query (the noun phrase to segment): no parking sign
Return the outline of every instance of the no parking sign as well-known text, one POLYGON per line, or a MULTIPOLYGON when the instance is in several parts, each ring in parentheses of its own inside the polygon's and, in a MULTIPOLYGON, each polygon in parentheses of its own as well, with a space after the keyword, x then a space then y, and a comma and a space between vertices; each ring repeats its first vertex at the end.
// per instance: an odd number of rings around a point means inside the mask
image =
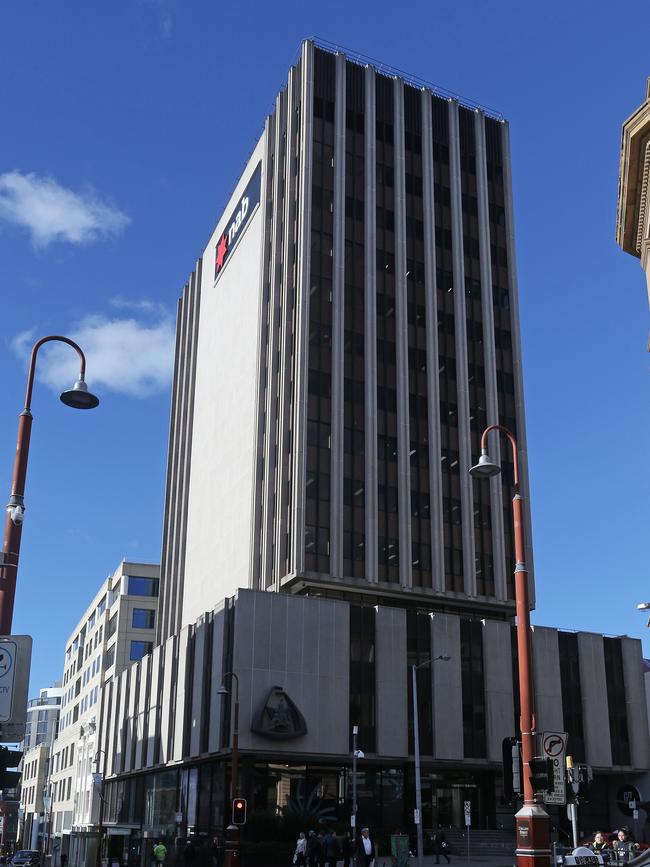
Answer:
POLYGON ((544 802, 548 804, 561 805, 566 804, 565 764, 567 737, 567 732, 543 732, 542 737, 543 756, 551 759, 553 763, 553 775, 554 789, 544 794, 544 802))

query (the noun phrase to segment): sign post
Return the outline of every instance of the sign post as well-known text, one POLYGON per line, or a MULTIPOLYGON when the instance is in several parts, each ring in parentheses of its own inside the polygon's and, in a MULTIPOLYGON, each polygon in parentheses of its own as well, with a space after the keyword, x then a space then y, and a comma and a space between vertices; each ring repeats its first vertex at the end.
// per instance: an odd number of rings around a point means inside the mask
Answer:
POLYGON ((464 801, 464 819, 467 832, 467 860, 469 864, 470 858, 470 839, 471 817, 471 801, 464 801))
POLYGON ((565 764, 567 737, 567 732, 543 732, 542 737, 542 748, 544 757, 553 760, 553 789, 548 791, 544 795, 544 803, 554 805, 566 805, 565 764))
POLYGON ((13 743, 24 739, 27 709, 29 676, 31 660, 32 640, 30 636, 16 635, 14 636, 0 636, 0 743, 13 743))

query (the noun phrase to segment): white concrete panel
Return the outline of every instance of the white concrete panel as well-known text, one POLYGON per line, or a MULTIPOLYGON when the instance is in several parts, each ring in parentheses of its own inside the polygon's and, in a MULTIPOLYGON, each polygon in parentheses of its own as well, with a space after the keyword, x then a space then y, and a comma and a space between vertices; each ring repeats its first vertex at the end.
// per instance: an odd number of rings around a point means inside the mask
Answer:
POLYGON ((137 712, 136 735, 136 744, 133 768, 135 770, 140 770, 143 766, 144 740, 145 737, 144 726, 145 715, 149 700, 147 692, 147 683, 151 667, 151 655, 147 655, 142 660, 140 664, 140 679, 137 712))
POLYGON ((189 495, 182 625, 188 625, 239 587, 249 587, 249 550, 251 539, 254 472, 256 453, 256 403, 258 372, 259 301, 265 204, 264 197, 265 179, 262 171, 260 207, 250 219, 214 285, 214 269, 216 246, 257 164, 263 160, 265 136, 262 136, 232 197, 204 252, 202 278, 189 495))
POLYGON ((190 699, 186 688, 187 680, 187 671, 190 655, 189 648, 191 637, 191 627, 185 627, 181 632, 178 639, 176 680, 173 686, 176 696, 173 724, 173 735, 170 759, 177 762, 184 758, 183 752, 185 728, 186 708, 186 702, 190 699))
POLYGON ((583 719, 586 759, 587 763, 596 767, 606 767, 612 765, 612 758, 608 708, 606 697, 606 676, 603 639, 602 635, 589 633, 578 633, 579 664, 583 710, 583 719))
POLYGON ((648 719, 644 686, 643 657, 641 640, 622 637, 621 642, 622 657, 623 661, 628 729, 630 743, 631 763, 635 769, 650 769, 650 739, 648 735, 648 719))
POLYGON ((557 630, 545 627, 535 626, 532 632, 533 671, 534 677, 536 705, 535 709, 537 730, 560 731, 564 730, 558 641, 557 630))
POLYGON ((136 703, 137 693, 135 688, 137 676, 137 663, 124 672, 124 683, 128 684, 126 704, 126 715, 124 738, 124 754, 122 767, 125 772, 133 769, 132 768, 131 756, 132 757, 133 740, 135 736, 135 729, 137 724, 136 715, 136 703))
POLYGON ((236 605, 234 668, 240 679, 240 746, 244 749, 273 750, 283 752, 309 752, 340 755, 348 752, 349 606, 335 601, 240 590, 236 605), (284 688, 305 718, 308 730, 306 735, 286 741, 274 741, 250 732, 252 717, 264 701, 272 686, 284 688), (304 661, 302 666, 296 666, 296 653, 304 661), (286 651, 290 645, 292 649, 291 655, 286 651))

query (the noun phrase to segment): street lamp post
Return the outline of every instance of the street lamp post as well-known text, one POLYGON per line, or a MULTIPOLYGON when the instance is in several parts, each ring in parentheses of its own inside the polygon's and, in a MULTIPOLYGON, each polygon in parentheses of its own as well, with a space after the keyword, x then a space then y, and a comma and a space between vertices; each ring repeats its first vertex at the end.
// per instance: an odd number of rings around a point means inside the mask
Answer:
POLYGON ((98 838, 96 854, 96 867, 101 867, 102 863, 102 848, 104 828, 103 826, 105 797, 103 790, 106 765, 106 752, 100 749, 96 752, 93 760, 97 770, 93 777, 93 782, 95 783, 100 801, 99 805, 98 828, 98 838), (99 771, 99 763, 101 755, 103 755, 104 771, 103 773, 99 771))
POLYGON ((71 389, 62 393, 60 399, 65 405, 78 409, 91 409, 99 404, 99 399, 88 391, 85 381, 85 372, 86 362, 84 354, 78 345, 67 337, 57 336, 47 336, 36 342, 32 348, 29 365, 24 408, 19 416, 17 442, 14 464, 11 493, 7 507, 2 552, 0 556, 0 567, 3 579, 0 583, 0 635, 9 635, 11 631, 22 530, 25 509, 24 504, 24 495, 32 424, 31 403, 37 353, 43 344, 53 341, 60 341, 72 347, 78 353, 80 360, 80 369, 79 378, 71 389))
MULTIPOLYGON (((229 691, 224 684, 227 677, 235 680, 235 694, 232 739, 232 764, 230 794, 231 804, 238 795, 239 786, 238 773, 239 707, 239 678, 234 672, 226 672, 223 676, 222 685, 217 691, 218 695, 228 695, 229 691)), ((226 846, 224 867, 240 867, 240 836, 239 827, 232 822, 232 817, 226 831, 226 846)))
POLYGON ((436 661, 449 661, 450 657, 446 654, 442 654, 434 658, 430 658, 417 665, 412 665, 412 692, 413 714, 414 740, 415 778, 416 814, 417 854, 418 867, 423 867, 423 842, 422 809, 421 778, 419 731, 419 721, 417 687, 417 670, 436 661))
POLYGON ((358 808, 357 793, 357 760, 365 758, 365 753, 358 748, 358 725, 354 725, 352 729, 352 740, 353 744, 352 757, 352 801, 351 824, 352 837, 353 841, 356 837, 356 821, 358 808))
POLYGON ((43 861, 45 861, 45 856, 49 853, 50 835, 51 808, 52 806, 52 796, 47 793, 47 787, 45 787, 42 798, 45 816, 44 817, 44 826, 42 842, 42 847, 43 861))
POLYGON ((470 474, 476 478, 490 478, 501 473, 501 468, 490 459, 486 446, 488 434, 494 430, 501 431, 510 442, 513 457, 514 473, 513 516, 515 552, 515 591, 520 702, 520 726, 522 749, 524 804, 516 815, 516 853, 519 867, 548 867, 551 855, 549 817, 542 803, 537 803, 532 783, 530 763, 535 756, 534 732, 535 716, 534 686, 532 672, 532 653, 530 637, 530 610, 528 584, 528 575, 525 563, 525 555, 523 521, 523 502, 519 487, 518 451, 516 439, 509 429, 494 423, 485 429, 481 438, 481 453, 478 464, 470 469, 470 474))

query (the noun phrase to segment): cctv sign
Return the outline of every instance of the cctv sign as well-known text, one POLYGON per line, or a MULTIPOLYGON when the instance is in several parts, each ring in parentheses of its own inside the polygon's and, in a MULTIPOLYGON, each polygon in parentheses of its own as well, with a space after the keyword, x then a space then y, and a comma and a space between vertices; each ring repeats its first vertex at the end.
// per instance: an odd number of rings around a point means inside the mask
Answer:
POLYGON ((32 641, 30 636, 9 636, 0 638, 0 723, 24 726, 26 717, 27 695, 31 658, 32 641))
POLYGON ((214 279, 216 283, 233 250, 243 235, 245 230, 260 202, 261 192, 261 161, 256 168, 217 242, 215 254, 215 272, 214 279))

